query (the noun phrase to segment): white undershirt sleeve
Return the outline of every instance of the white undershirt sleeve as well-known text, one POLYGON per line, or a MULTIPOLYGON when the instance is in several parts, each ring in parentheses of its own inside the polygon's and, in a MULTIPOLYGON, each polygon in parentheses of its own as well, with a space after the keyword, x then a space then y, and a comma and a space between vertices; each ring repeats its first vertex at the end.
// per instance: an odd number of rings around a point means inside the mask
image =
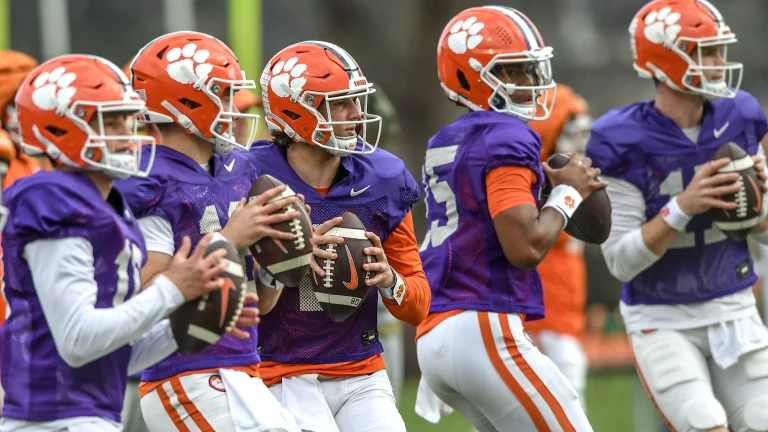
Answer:
POLYGON ((140 228, 144 237, 147 251, 163 253, 173 257, 175 250, 174 233, 170 222, 161 216, 146 216, 138 220, 140 228))
POLYGON ((611 202, 612 210, 612 225, 609 237, 601 247, 607 266, 611 274, 619 280, 623 282, 629 281, 656 262, 661 257, 654 254, 647 246, 642 238, 641 227, 646 222, 645 207, 645 201, 641 191, 632 183, 613 177, 601 176, 601 180, 609 184, 607 190, 611 202))
POLYGON ((171 329, 169 320, 166 319, 152 326, 152 329, 133 342, 133 347, 130 360, 128 367, 128 375, 132 375, 150 367, 167 357, 178 349, 178 345, 173 336, 171 329))
MULTIPOLYGON (((81 236, 72 238, 39 240, 25 246, 23 255, 29 266, 38 297, 60 356, 72 367, 78 367, 104 356, 140 337, 150 330, 165 317, 185 302, 184 296, 166 276, 159 276, 143 292, 112 308, 95 308, 98 289, 94 276, 95 270, 92 244, 81 236)), ((149 353, 149 346, 156 347, 161 339, 162 335, 139 342, 136 371, 142 363, 147 363, 144 359, 157 357, 162 353, 149 353)), ((171 347, 164 347, 164 352, 171 347)))

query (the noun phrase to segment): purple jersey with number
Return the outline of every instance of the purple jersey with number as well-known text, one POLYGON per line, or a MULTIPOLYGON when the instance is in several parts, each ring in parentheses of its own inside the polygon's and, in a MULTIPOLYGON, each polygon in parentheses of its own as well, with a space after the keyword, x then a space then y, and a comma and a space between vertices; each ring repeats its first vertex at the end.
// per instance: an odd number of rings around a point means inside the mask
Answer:
MULTIPOLYGON (((370 155, 351 155, 341 159, 343 178, 333 185, 324 197, 298 177, 287 162, 284 151, 269 141, 258 141, 252 146, 248 154, 260 173, 271 174, 305 197, 306 203, 310 205, 312 224, 317 225, 349 211, 358 216, 368 231, 375 233, 383 242, 397 228, 419 198, 418 186, 400 159, 380 148, 370 155)), ((270 313, 263 316, 260 324, 261 336, 259 343, 261 357, 266 361, 297 364, 326 364, 362 360, 381 353, 383 349, 376 336, 378 291, 372 289, 357 311, 344 322, 333 322, 323 312, 306 277, 298 288, 285 287, 278 302, 270 313)))
MULTIPOLYGON (((738 91, 736 98, 704 103, 704 114, 697 143, 692 142, 673 121, 656 110, 652 101, 637 103, 609 112, 595 122, 587 149, 587 155, 605 176, 614 177, 634 185, 643 195, 646 221, 654 218, 671 197, 681 193, 691 180, 698 166, 710 161, 719 147, 728 142, 734 142, 751 155, 757 154, 760 141, 768 131, 768 122, 757 101, 745 91, 738 91)), ((752 286, 757 280, 746 241, 734 241, 727 239, 723 233, 713 226, 711 216, 706 212, 693 218, 660 259, 632 280, 623 284, 622 300, 628 304, 681 304, 701 302, 725 296, 752 286)))
MULTIPOLYGON (((93 276, 98 286, 94 308, 111 308, 129 298, 140 290, 140 269, 146 257, 144 242, 138 224, 120 193, 113 189, 107 202, 87 175, 68 172, 41 172, 17 181, 7 192, 4 199, 11 214, 2 236, 3 260, 5 272, 5 293, 11 312, 1 331, 4 341, 2 348, 2 383, 6 392, 2 415, 9 418, 37 422, 84 416, 103 417, 119 422, 124 397, 131 346, 126 345, 100 358, 78 368, 71 367, 59 356, 52 336, 51 327, 43 313, 30 270, 23 253, 26 245, 39 240, 83 237, 93 246, 94 266, 93 276)), ((50 262, 51 271, 58 263, 50 262)))
MULTIPOLYGON (((214 155, 210 161, 210 172, 186 156, 170 148, 158 145, 154 162, 150 175, 146 178, 133 178, 117 183, 137 217, 159 216, 169 221, 174 233, 175 249, 179 248, 184 237, 190 237, 193 250, 204 234, 221 231, 240 199, 246 197, 257 175, 254 169, 241 153, 235 152, 225 155, 214 155)), ((177 352, 143 372, 142 381, 162 380, 184 372, 212 368, 256 365, 261 361, 256 351, 257 337, 257 327, 247 328, 252 336, 245 341, 226 334, 218 342, 199 353, 190 355, 177 352)), ((246 272, 251 290, 253 288, 253 259, 249 254, 246 258, 246 272)))
POLYGON ((538 179, 531 192, 536 203, 544 176, 540 160, 540 136, 522 121, 508 115, 489 111, 466 113, 455 122, 442 128, 429 142, 423 171, 423 182, 427 206, 428 232, 421 247, 421 257, 432 292, 430 313, 464 309, 469 310, 527 314, 528 320, 544 317, 543 297, 540 277, 536 270, 523 270, 515 267, 506 259, 489 212, 484 178, 494 169, 503 166, 516 166, 530 168, 538 179))

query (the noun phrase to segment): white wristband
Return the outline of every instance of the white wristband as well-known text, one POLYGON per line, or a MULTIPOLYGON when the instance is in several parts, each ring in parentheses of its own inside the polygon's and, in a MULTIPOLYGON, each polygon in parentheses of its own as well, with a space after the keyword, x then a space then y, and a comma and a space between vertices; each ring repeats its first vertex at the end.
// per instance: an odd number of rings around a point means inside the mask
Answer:
POLYGON ((405 295, 407 289, 404 281, 400 275, 390 266, 390 268, 394 276, 395 282, 393 286, 389 288, 379 288, 379 291, 383 298, 391 300, 395 300, 399 305, 401 304, 405 295))
POLYGON ((675 196, 661 209, 660 213, 664 221, 673 229, 679 232, 684 231, 688 223, 693 218, 683 212, 680 208, 677 201, 677 197, 675 196))
POLYGON ((563 230, 571 217, 583 200, 578 191, 574 188, 565 184, 561 184, 554 187, 542 209, 549 207, 553 208, 562 214, 564 218, 563 230))
POLYGON ((259 266, 257 271, 257 275, 260 281, 264 286, 275 289, 281 289, 284 285, 267 272, 263 267, 259 266))

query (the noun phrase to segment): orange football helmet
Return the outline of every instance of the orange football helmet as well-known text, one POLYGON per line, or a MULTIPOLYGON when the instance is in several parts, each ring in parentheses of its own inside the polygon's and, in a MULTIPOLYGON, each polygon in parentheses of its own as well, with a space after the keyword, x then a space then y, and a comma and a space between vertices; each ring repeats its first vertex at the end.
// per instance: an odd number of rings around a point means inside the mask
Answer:
POLYGON ((554 101, 547 90, 555 87, 551 70, 550 60, 553 56, 553 49, 545 45, 536 27, 527 17, 517 10, 502 6, 486 6, 467 9, 454 17, 445 28, 438 43, 437 56, 438 75, 446 95, 455 102, 460 103, 472 110, 492 110, 512 115, 527 121, 546 119, 550 114, 554 101), (505 66, 522 64, 531 81, 531 85, 517 85, 508 82, 505 66), (530 103, 516 103, 509 97, 516 92, 531 92, 530 103))
POLYGON ((154 139, 134 135, 109 135, 105 133, 103 115, 107 113, 120 113, 133 114, 145 110, 145 104, 131 89, 127 78, 117 66, 102 57, 86 55, 65 55, 47 61, 31 72, 19 89, 15 99, 22 136, 22 147, 27 154, 34 155, 46 154, 53 160, 68 167, 102 171, 114 178, 125 178, 131 176, 145 176, 149 173, 154 157, 154 139), (130 144, 130 151, 117 153, 110 152, 106 144, 109 140, 126 141, 130 144), (142 171, 140 146, 144 143, 153 145, 149 161, 142 171), (95 130, 88 124, 94 118, 98 119, 99 129, 95 130))
POLYGON ((10 138, 15 145, 20 146, 21 140, 21 133, 19 128, 16 110, 13 100, 20 85, 31 71, 38 66, 37 60, 27 54, 11 50, 4 50, 0 52, 0 107, 3 111, 0 115, 2 115, 3 128, 8 132, 10 138))
POLYGON ((132 87, 147 102, 147 114, 139 117, 139 122, 154 123, 175 123, 190 133, 212 143, 216 153, 227 153, 235 149, 248 150, 256 132, 259 115, 237 112, 234 95, 237 91, 257 88, 255 82, 247 79, 239 64, 238 59, 228 46, 214 37, 203 33, 188 31, 181 31, 164 35, 151 41, 137 53, 130 66, 132 87), (249 127, 248 142, 239 144, 235 137, 233 124, 239 119, 243 119, 249 127))
POLYGON ((343 49, 331 43, 319 41, 306 41, 288 47, 277 53, 266 65, 261 76, 262 100, 266 122, 270 130, 284 132, 295 141, 316 145, 337 156, 372 153, 378 147, 382 117, 368 113, 368 96, 375 92, 373 84, 369 83, 356 61, 343 49), (330 102, 348 99, 355 100, 362 114, 359 120, 335 120, 331 117, 330 102), (333 125, 346 125, 355 126, 357 134, 349 137, 336 136, 333 132, 333 125), (367 125, 379 124, 377 138, 372 144, 367 142, 367 125))
POLYGON ((741 83, 743 64, 727 61, 727 45, 737 42, 736 36, 725 23, 721 14, 712 4, 705 0, 654 0, 644 6, 633 19, 629 27, 634 66, 640 77, 647 78, 654 78, 678 91, 691 94, 697 94, 709 99, 730 98, 734 97, 741 83), (723 65, 702 65, 702 47, 723 46, 723 59, 726 60, 723 65), (715 82, 709 81, 704 75, 704 70, 719 70, 723 72, 724 78, 715 82))

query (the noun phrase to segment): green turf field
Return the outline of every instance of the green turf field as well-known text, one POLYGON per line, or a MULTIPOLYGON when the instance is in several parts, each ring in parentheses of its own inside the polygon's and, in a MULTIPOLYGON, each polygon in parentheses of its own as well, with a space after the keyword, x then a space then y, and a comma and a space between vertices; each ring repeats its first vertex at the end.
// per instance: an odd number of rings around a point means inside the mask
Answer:
MULTIPOLYGON (((617 374, 591 375, 588 380, 587 391, 587 405, 589 418, 595 432, 601 432, 632 431, 633 389, 634 374, 617 374)), ((470 424, 457 413, 444 417, 438 425, 433 425, 415 414, 414 409, 418 380, 407 381, 399 406, 409 432, 469 432, 470 424)), ((650 424, 655 426, 655 419, 650 411, 647 418, 650 424)), ((648 431, 655 431, 654 427, 648 431)))

